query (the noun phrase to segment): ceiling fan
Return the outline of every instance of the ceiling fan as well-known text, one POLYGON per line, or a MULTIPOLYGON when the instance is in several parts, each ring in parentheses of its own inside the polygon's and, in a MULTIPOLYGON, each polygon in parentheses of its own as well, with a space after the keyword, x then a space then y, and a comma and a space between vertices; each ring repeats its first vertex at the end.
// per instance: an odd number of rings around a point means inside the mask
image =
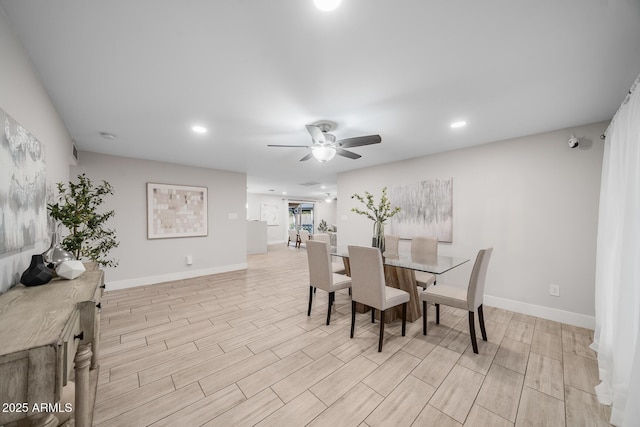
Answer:
POLYGON ((370 135, 337 140, 333 134, 329 133, 335 126, 329 122, 320 122, 316 124, 306 125, 306 129, 310 134, 312 138, 312 145, 267 145, 270 147, 302 147, 312 149, 310 153, 299 160, 306 161, 313 157, 322 163, 331 160, 336 154, 345 157, 352 159, 357 159, 361 157, 359 154, 344 149, 380 143, 381 139, 380 135, 370 135))

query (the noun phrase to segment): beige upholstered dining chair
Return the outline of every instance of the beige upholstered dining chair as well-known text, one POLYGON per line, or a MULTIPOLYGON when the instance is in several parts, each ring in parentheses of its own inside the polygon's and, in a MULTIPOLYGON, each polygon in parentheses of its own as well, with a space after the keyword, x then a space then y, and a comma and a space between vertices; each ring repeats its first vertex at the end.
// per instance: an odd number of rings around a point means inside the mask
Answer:
POLYGON ((381 352, 383 343, 384 334, 385 310, 402 304, 402 336, 405 336, 407 303, 411 297, 408 292, 392 287, 386 286, 383 265, 382 257, 378 248, 359 246, 348 246, 352 286, 352 305, 351 338, 354 336, 356 303, 364 304, 372 309, 372 322, 375 322, 375 309, 380 310, 380 333, 378 351, 381 352))
POLYGON ((297 230, 293 229, 289 229, 288 232, 288 237, 287 246, 291 245, 289 244, 293 242, 295 247, 299 247, 299 236, 297 230))
POLYGON ((306 230, 302 229, 298 231, 299 239, 299 246, 303 244, 307 245, 306 244, 310 237, 310 233, 306 230))
MULTIPOLYGON (((331 240, 331 235, 324 233, 317 234, 313 234, 311 237, 312 240, 317 241, 321 241, 327 244, 327 248, 329 251, 331 240)), ((338 261, 340 262, 334 261, 331 256, 332 261, 331 263, 332 271, 337 274, 345 274, 346 272, 343 260, 338 261)))
POLYGON ((382 256, 395 258, 399 256, 399 235, 385 235, 385 250, 382 256))
POLYGON ((351 280, 348 276, 336 274, 332 272, 328 245, 321 241, 307 240, 307 251, 310 281, 308 315, 309 317, 311 312, 313 296, 315 289, 313 288, 318 288, 328 292, 329 296, 326 325, 330 325, 330 319, 332 306, 335 300, 335 291, 351 287, 351 280))
POLYGON ((463 289, 443 284, 432 286, 420 293, 420 300, 423 301, 423 335, 427 335, 427 303, 432 303, 436 304, 436 324, 439 324, 439 305, 442 304, 466 310, 468 311, 471 340, 474 353, 478 353, 475 329, 474 314, 477 310, 483 340, 487 342, 483 311, 483 300, 485 280, 489 261, 493 248, 479 250, 471 275, 467 289, 463 289))
MULTIPOLYGON (((437 259, 438 239, 433 237, 414 237, 411 242, 411 251, 412 261, 420 263, 433 264, 437 259)), ((436 283, 436 276, 431 273, 420 271, 415 271, 415 274, 417 285, 425 289, 429 286, 436 283)))

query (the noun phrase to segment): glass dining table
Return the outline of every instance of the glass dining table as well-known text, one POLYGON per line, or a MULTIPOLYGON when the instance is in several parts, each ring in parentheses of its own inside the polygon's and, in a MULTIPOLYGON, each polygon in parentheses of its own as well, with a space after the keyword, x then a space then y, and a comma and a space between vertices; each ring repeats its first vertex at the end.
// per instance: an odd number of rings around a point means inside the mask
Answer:
MULTIPOLYGON (((407 307, 407 321, 412 322, 420 318, 422 314, 420 305, 419 294, 414 271, 421 271, 439 275, 447 272, 469 261, 469 259, 442 255, 430 256, 418 259, 413 258, 410 252, 400 252, 396 255, 383 257, 386 285, 407 291, 411 297, 407 307)), ((350 275, 349 255, 347 246, 332 246, 330 251, 331 255, 342 258, 344 263, 346 274, 350 275)), ((392 313, 385 313, 385 320, 390 322, 401 317, 401 307, 395 307, 392 313)), ((364 306, 358 305, 358 311, 365 312, 364 306)))

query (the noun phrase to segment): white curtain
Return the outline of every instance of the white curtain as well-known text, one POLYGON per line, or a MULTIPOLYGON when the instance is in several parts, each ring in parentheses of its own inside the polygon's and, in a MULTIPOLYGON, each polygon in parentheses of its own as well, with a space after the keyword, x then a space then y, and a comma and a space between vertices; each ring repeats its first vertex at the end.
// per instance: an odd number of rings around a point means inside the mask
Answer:
POLYGON ((600 199, 596 267, 596 328, 592 347, 598 354, 598 364, 601 383, 595 389, 601 403, 611 405, 611 423, 617 426, 637 426, 640 421, 640 76, 638 76, 628 95, 618 110, 606 133, 600 199))

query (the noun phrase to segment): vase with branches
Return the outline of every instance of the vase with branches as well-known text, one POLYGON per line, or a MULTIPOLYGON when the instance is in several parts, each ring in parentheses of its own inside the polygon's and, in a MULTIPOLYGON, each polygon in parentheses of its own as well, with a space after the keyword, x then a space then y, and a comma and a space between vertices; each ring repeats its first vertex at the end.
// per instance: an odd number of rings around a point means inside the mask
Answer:
POLYGON ((103 213, 98 212, 99 208, 104 202, 104 196, 113 195, 113 190, 110 184, 105 181, 98 185, 94 184, 84 173, 77 177, 79 182, 57 183, 58 194, 58 203, 51 203, 47 205, 48 210, 51 217, 67 228, 70 234, 63 239, 61 244, 63 248, 70 252, 78 259, 85 258, 105 267, 116 267, 119 261, 107 257, 111 250, 119 245, 115 230, 107 228, 105 223, 116 214, 112 209, 103 213))
POLYGON ((387 195, 387 187, 383 187, 380 202, 376 205, 373 195, 365 190, 364 197, 354 193, 351 198, 357 200, 365 205, 368 210, 363 210, 359 208, 352 208, 351 210, 356 213, 367 217, 373 221, 373 232, 372 245, 379 248, 384 253, 384 228, 385 222, 399 212, 402 208, 398 207, 392 207, 387 195))

